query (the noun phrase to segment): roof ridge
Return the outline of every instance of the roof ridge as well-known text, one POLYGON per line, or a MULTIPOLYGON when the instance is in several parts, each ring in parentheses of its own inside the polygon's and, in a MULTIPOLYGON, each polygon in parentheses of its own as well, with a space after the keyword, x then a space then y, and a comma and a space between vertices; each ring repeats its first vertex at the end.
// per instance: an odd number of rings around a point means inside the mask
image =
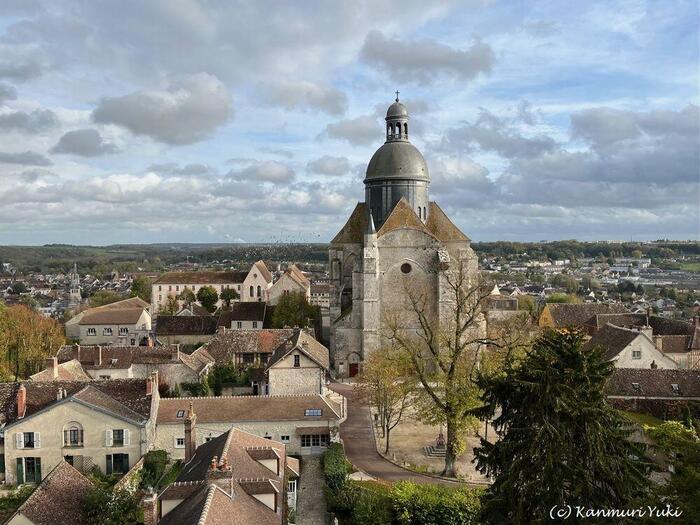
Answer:
POLYGON ((217 488, 216 484, 211 484, 208 489, 207 495, 202 511, 202 513, 198 522, 198 525, 205 525, 208 512, 215 493, 217 488))

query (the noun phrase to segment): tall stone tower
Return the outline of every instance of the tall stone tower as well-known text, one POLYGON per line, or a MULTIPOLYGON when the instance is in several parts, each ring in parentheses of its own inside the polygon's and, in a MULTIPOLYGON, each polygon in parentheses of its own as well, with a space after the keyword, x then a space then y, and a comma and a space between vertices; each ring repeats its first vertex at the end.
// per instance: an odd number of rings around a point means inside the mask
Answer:
POLYGON ((81 295, 80 282, 80 277, 77 270, 77 263, 74 263, 74 266, 72 270, 69 275, 69 279, 70 285, 69 291, 70 301, 71 305, 79 305, 82 299, 81 295))
POLYGON ((429 200, 430 177, 427 165, 421 153, 409 140, 409 115, 406 107, 399 101, 397 92, 396 100, 387 109, 385 142, 374 154, 369 162, 364 180, 366 201, 357 204, 346 224, 331 242, 329 253, 331 285, 331 355, 336 373, 341 377, 352 376, 359 372, 363 359, 386 344, 386 316, 405 313, 409 324, 411 315, 407 301, 409 289, 419 289, 426 294, 426 312, 439 323, 450 311, 445 292, 445 272, 457 266, 475 277, 477 270, 477 258, 470 246, 470 240, 449 219, 436 203, 429 200))

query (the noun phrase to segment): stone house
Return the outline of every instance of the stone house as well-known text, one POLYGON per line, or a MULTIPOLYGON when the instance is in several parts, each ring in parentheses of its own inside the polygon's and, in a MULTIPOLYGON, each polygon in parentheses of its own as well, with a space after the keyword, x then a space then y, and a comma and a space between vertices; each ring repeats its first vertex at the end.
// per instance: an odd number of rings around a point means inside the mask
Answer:
POLYGON ((676 362, 657 348, 653 340, 651 329, 643 330, 619 327, 609 323, 600 330, 583 346, 584 350, 601 347, 605 350, 605 358, 615 361, 616 368, 653 368, 674 369, 680 367, 676 362))
POLYGON ((265 366, 273 352, 285 341, 294 335, 295 329, 232 330, 227 329, 218 333, 209 341, 201 347, 214 359, 217 364, 225 364, 232 363, 242 368, 253 366, 265 366))
MULTIPOLYGON (((132 297, 126 299, 94 308, 89 308, 80 312, 67 321, 65 325, 66 339, 73 341, 79 341, 83 344, 88 344, 87 332, 89 327, 96 329, 94 334, 88 338, 95 344, 109 344, 107 343, 102 343, 103 340, 114 344, 119 343, 124 345, 131 344, 132 334, 137 334, 141 336, 141 331, 137 325, 133 323, 133 330, 128 330, 126 335, 120 335, 119 333, 121 326, 114 330, 115 326, 111 324, 112 330, 112 336, 108 337, 104 335, 104 330, 98 331, 100 327, 105 328, 106 326, 95 324, 91 326, 86 324, 81 326, 81 321, 87 316, 88 318, 94 314, 112 310, 125 310, 133 312, 128 317, 133 317, 138 310, 147 310, 150 306, 148 303, 139 297, 132 297)), ((147 331, 151 328, 150 317, 144 321, 147 331)), ((137 338, 136 344, 140 344, 140 338, 137 338)), ((127 317, 124 313, 118 317, 127 317)), ((92 318, 99 319, 99 316, 92 318)), ((138 322, 138 316, 135 321, 138 322)))
POLYGON ((157 373, 147 379, 138 379, 80 382, 44 382, 0 383, 0 416, 3 420, 4 441, 0 446, 4 461, 4 480, 6 484, 37 483, 64 460, 85 473, 96 465, 103 473, 126 473, 155 442, 155 420, 159 401, 157 373))
POLYGON ((61 347, 56 357, 47 360, 47 369, 33 376, 31 380, 54 380, 60 377, 61 366, 71 362, 77 362, 85 373, 92 379, 115 379, 146 378, 157 372, 162 383, 172 387, 177 384, 199 382, 205 377, 214 363, 213 358, 203 349, 198 349, 190 354, 180 351, 178 345, 163 347, 110 347, 73 345, 61 347))
POLYGON ((330 306, 330 283, 312 283, 310 289, 310 304, 318 306, 324 311, 327 311, 330 306))
POLYGON ((326 375, 329 369, 329 350, 303 330, 297 329, 294 334, 277 348, 270 358, 265 369, 268 387, 267 394, 272 395, 319 394, 324 394, 326 375))
POLYGON ((158 315, 155 325, 155 332, 156 340, 162 344, 167 345, 179 344, 189 346, 201 345, 210 340, 218 332, 219 320, 216 316, 208 315, 175 316, 163 315, 158 315))
POLYGON ((165 488, 158 497, 160 501, 160 517, 157 513, 157 505, 153 505, 152 512, 144 512, 146 523, 175 524, 190 523, 231 523, 271 525, 280 525, 287 522, 287 503, 290 489, 296 492, 296 479, 292 470, 288 468, 288 460, 284 444, 263 438, 232 428, 195 448, 189 437, 194 434, 197 419, 196 412, 189 410, 187 416, 188 429, 186 441, 188 449, 183 469, 174 483, 165 488))
POLYGON ((538 323, 541 328, 553 328, 557 329, 571 327, 585 328, 589 336, 593 335, 594 331, 590 325, 595 316, 601 314, 618 314, 627 313, 626 307, 621 303, 601 303, 579 304, 553 303, 546 303, 539 317, 538 323))
POLYGON ((28 498, 14 513, 6 523, 10 525, 48 525, 59 524, 88 525, 88 521, 83 514, 82 509, 83 500, 90 490, 94 488, 92 481, 65 461, 60 461, 56 467, 46 476, 28 498))
POLYGON ((231 306, 230 312, 222 312, 221 317, 220 324, 231 330, 259 330, 263 328, 267 307, 265 302, 239 302, 231 306))
POLYGON ((316 395, 198 397, 161 399, 158 410, 155 447, 166 451, 175 459, 185 459, 185 417, 191 405, 197 416, 197 424, 193 442, 198 446, 227 431, 232 427, 268 439, 284 443, 289 454, 299 455, 318 454, 323 452, 333 437, 337 436, 339 425, 343 415, 343 407, 328 397, 316 395))
POLYGON ((311 295, 311 285, 309 280, 299 268, 295 265, 291 265, 284 272, 276 282, 272 286, 269 291, 269 298, 268 302, 272 305, 276 305, 282 296, 292 293, 300 293, 304 295, 309 302, 311 295))
MULTIPOLYGON (((151 310, 156 317, 162 307, 166 304, 170 296, 176 297, 187 288, 196 294, 204 286, 211 286, 220 295, 222 291, 229 288, 235 290, 239 295, 239 301, 266 301, 268 290, 272 284, 272 276, 263 261, 256 261, 248 271, 224 271, 168 272, 162 275, 152 283, 152 295, 151 310)), ((219 299, 217 306, 221 306, 223 302, 219 299)))

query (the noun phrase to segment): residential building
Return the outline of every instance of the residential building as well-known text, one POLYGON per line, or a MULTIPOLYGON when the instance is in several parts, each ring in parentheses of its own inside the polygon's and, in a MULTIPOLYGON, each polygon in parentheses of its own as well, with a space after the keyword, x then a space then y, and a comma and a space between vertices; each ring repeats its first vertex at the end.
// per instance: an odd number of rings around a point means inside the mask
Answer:
POLYGON ((615 366, 619 368, 653 368, 672 369, 679 368, 678 364, 655 346, 651 329, 643 330, 619 327, 609 323, 596 333, 583 347, 586 351, 598 347, 604 348, 606 358, 615 362, 615 366))
POLYGON ((297 329, 294 334, 277 348, 270 358, 265 369, 269 395, 320 394, 324 394, 326 375, 329 368, 329 353, 328 349, 303 330, 297 329))
POLYGON ((259 330, 263 328, 267 307, 265 302, 239 302, 232 305, 229 312, 223 312, 221 315, 220 325, 223 324, 227 329, 236 330, 259 330))
POLYGON ((31 494, 28 499, 24 501, 5 524, 10 525, 62 525, 66 524, 79 525, 87 525, 88 521, 82 513, 83 500, 94 487, 92 481, 79 471, 65 461, 61 461, 48 474, 31 494))
POLYGON ((602 314, 618 314, 627 312, 625 305, 618 303, 603 303, 581 304, 555 303, 547 303, 541 312, 538 323, 541 328, 562 328, 573 327, 586 328, 590 336, 594 332, 588 328, 595 315, 602 314))
POLYGON ((219 324, 219 318, 211 315, 201 315, 181 316, 159 315, 156 320, 155 327, 155 334, 156 340, 162 344, 167 345, 179 344, 189 346, 197 346, 203 344, 211 339, 217 332, 219 324))
POLYGON ((32 376, 32 380, 54 380, 61 375, 61 366, 71 362, 73 368, 77 368, 76 361, 84 373, 97 380, 141 378, 150 377, 153 372, 158 372, 161 384, 167 385, 171 387, 184 383, 200 382, 206 375, 215 361, 205 350, 200 348, 189 354, 180 351, 178 345, 151 347, 112 347, 69 345, 61 347, 55 358, 49 359, 45 370, 32 376))
POLYGON ((213 338, 202 346, 218 365, 232 363, 242 368, 250 366, 265 366, 273 352, 285 341, 294 335, 295 329, 263 329, 261 330, 226 330, 216 334, 213 338))
POLYGON ((80 342, 82 344, 95 344, 144 345, 150 344, 151 319, 149 310, 150 304, 137 297, 135 297, 97 307, 87 309, 79 313, 66 322, 65 329, 67 339, 80 342))
POLYGON ((290 265, 272 286, 269 291, 269 298, 268 302, 272 305, 276 305, 282 296, 292 293, 300 293, 304 295, 309 302, 311 295, 311 285, 308 279, 300 269, 295 265, 290 265))
MULTIPOLYGON (((222 291, 229 288, 235 290, 239 295, 239 301, 266 301, 268 291, 272 283, 272 276, 263 261, 256 261, 248 271, 225 271, 169 272, 162 275, 152 283, 152 311, 156 316, 167 302, 169 297, 176 297, 185 290, 189 289, 195 294, 204 286, 211 286, 220 295, 222 291)), ((223 301, 219 300, 216 306, 221 306, 223 301)))
POLYGON ((316 395, 198 397, 161 399, 158 407, 156 442, 155 447, 167 451, 175 459, 185 459, 185 417, 191 405, 197 416, 197 424, 193 442, 198 446, 227 431, 232 427, 267 439, 271 439, 285 444, 288 453, 296 455, 318 454, 324 451, 332 438, 337 435, 344 408, 329 397, 316 395))
POLYGON ((67 381, 8 383, 0 383, 0 416, 3 420, 4 440, 0 446, 4 459, 4 480, 6 484, 38 483, 64 460, 84 473, 96 466, 106 474, 127 472, 153 444, 155 436, 155 417, 158 412, 159 395, 157 373, 147 379, 127 379, 107 381, 67 381))
POLYGON ((323 310, 327 310, 330 306, 330 283, 312 283, 310 289, 310 304, 318 306, 323 310))

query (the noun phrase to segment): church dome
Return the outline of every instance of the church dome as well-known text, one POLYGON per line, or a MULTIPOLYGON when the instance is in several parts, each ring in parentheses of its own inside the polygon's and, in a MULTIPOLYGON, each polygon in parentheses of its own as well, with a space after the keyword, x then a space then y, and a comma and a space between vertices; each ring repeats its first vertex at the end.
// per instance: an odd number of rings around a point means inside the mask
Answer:
POLYGON ((429 181, 428 167, 423 156, 417 148, 407 141, 394 141, 383 144, 375 153, 368 164, 365 181, 383 179, 409 179, 429 181))
POLYGON ((401 103, 397 100, 389 106, 386 116, 387 119, 399 117, 408 117, 408 113, 406 107, 401 103))

